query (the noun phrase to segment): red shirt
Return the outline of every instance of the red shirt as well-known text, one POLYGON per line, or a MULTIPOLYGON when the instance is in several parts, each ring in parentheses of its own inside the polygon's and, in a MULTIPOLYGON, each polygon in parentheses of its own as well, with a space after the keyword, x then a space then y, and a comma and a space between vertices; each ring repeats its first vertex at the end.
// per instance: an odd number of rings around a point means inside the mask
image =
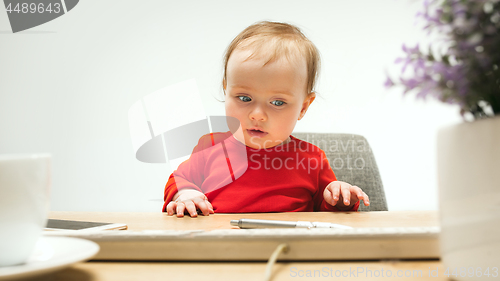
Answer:
MULTIPOLYGON (((178 169, 171 174, 165 188, 163 212, 167 211, 166 206, 180 189, 189 188, 203 192, 211 203, 216 213, 288 212, 325 211, 339 211, 337 208, 326 203, 323 197, 323 191, 330 182, 337 180, 323 151, 314 145, 291 136, 289 143, 265 149, 254 149, 244 145, 234 138, 231 133, 214 133, 203 136, 199 141, 189 159, 179 165, 178 169)), ((353 207, 350 211, 358 211, 359 201, 353 207)))

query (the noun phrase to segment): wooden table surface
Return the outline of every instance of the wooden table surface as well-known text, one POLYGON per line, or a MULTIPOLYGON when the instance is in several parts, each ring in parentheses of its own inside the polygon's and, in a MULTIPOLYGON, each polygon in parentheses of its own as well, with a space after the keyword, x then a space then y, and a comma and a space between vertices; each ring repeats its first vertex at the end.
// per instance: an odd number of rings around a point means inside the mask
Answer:
MULTIPOLYGON (((217 214, 204 217, 192 218, 188 217, 180 218, 168 216, 164 213, 114 213, 92 212, 51 212, 49 217, 55 219, 64 219, 126 223, 129 230, 160 230, 164 229, 183 230, 201 229, 205 230, 226 229, 232 228, 228 222, 233 219, 250 218, 288 220, 327 221, 358 227, 367 227, 438 226, 438 213, 434 211, 400 211, 394 212, 319 213, 282 213, 260 214, 217 214)), ((251 280, 263 280, 266 262, 152 262, 130 261, 123 262, 109 261, 91 261, 78 263, 66 269, 32 280, 73 280, 77 281, 132 280, 234 280, 240 281, 251 280)), ((439 260, 373 260, 367 261, 278 262, 273 268, 272 280, 434 280, 450 280, 443 274, 445 270, 439 260)))
POLYGON ((193 218, 187 216, 180 218, 173 216, 169 216, 165 213, 131 213, 83 212, 51 212, 48 217, 55 219, 85 220, 118 223, 126 223, 128 226, 128 230, 193 230, 200 229, 205 230, 226 229, 237 228, 230 225, 230 220, 243 218, 281 220, 302 221, 316 221, 329 222, 347 225, 354 227, 400 227, 423 226, 439 226, 437 211, 399 211, 397 212, 313 212, 267 213, 237 214, 215 214, 208 216, 200 216, 193 218))

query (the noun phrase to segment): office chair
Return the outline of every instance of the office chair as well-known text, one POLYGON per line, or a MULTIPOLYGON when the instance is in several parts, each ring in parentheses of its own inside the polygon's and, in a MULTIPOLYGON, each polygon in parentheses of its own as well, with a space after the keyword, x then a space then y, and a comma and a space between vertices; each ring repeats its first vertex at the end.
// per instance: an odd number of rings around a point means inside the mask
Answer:
POLYGON ((370 197, 370 206, 367 207, 360 203, 359 211, 387 211, 388 209, 384 189, 376 161, 367 140, 363 136, 352 134, 318 133, 291 133, 294 137, 311 143, 317 146, 324 151, 328 159, 330 165, 339 181, 343 181, 359 187, 370 197))

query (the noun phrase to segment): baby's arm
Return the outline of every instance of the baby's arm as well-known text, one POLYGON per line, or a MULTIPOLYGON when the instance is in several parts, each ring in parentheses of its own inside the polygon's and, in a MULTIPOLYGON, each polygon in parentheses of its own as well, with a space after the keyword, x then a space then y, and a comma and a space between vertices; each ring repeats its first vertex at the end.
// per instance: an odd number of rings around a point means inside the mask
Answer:
POLYGON ((339 210, 343 211, 347 211, 352 209, 352 208, 358 201, 363 200, 365 206, 369 206, 369 198, 367 194, 362 191, 358 186, 353 186, 348 183, 340 181, 332 181, 325 189, 323 195, 324 198, 327 203, 333 206, 336 206, 339 210))
POLYGON ((173 215, 176 213, 178 217, 183 217, 185 212, 192 217, 197 217, 197 208, 204 215, 214 214, 213 208, 207 197, 205 196, 201 187, 205 178, 204 173, 204 168, 206 164, 204 154, 206 149, 212 147, 211 135, 205 135, 200 138, 189 159, 180 164, 178 168, 171 175, 165 187, 164 198, 163 212, 167 212, 168 215, 173 215))
POLYGON ((191 217, 197 217, 197 208, 201 211, 203 215, 207 216, 214 213, 213 208, 207 197, 201 192, 193 189, 183 189, 176 193, 171 202, 169 202, 166 208, 167 214, 170 215, 177 214, 177 217, 183 217, 186 210, 191 217))

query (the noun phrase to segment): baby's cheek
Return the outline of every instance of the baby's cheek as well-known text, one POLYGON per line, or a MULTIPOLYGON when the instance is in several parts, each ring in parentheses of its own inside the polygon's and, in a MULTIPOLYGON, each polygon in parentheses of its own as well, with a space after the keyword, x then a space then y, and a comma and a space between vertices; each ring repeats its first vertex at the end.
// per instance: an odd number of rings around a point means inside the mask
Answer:
POLYGON ((244 112, 243 114, 242 110, 239 110, 229 105, 226 105, 225 114, 227 116, 235 118, 241 123, 243 116, 244 112))

